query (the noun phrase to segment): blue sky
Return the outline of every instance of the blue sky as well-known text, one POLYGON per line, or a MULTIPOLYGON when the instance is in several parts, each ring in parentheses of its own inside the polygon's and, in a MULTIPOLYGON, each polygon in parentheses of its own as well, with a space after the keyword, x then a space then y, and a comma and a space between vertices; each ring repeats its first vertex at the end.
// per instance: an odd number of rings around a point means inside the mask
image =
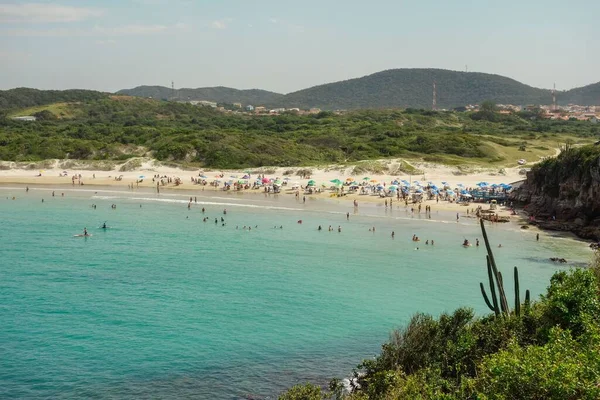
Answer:
POLYGON ((0 0, 0 89, 25 86, 47 89, 85 88, 112 91, 144 84, 169 86, 172 79, 177 87, 227 86, 245 89, 258 88, 285 93, 324 83, 357 77, 392 68, 429 67, 474 71, 501 74, 533 86, 550 88, 554 81, 561 90, 600 81, 600 0, 545 1, 529 0, 493 2, 489 1, 323 0, 276 1, 272 0, 102 0, 22 1, 0 0))

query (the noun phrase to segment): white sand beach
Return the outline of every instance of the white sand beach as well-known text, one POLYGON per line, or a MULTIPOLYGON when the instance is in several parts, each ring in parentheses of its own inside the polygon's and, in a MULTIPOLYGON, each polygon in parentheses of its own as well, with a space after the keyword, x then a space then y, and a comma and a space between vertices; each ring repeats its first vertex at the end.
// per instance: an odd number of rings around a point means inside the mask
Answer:
MULTIPOLYGON (((44 163, 53 167, 39 170, 32 164, 20 169, 15 163, 5 163, 0 171, 0 184, 44 185, 57 187, 76 186, 116 186, 133 190, 144 188, 155 190, 160 179, 153 180, 154 176, 171 178, 171 182, 159 185, 159 190, 163 192, 174 190, 205 191, 223 191, 223 183, 231 181, 236 182, 249 174, 251 185, 259 175, 275 179, 286 179, 287 185, 282 187, 282 194, 294 195, 296 191, 290 188, 295 184, 305 187, 311 179, 318 188, 323 188, 322 192, 310 194, 312 198, 324 198, 337 197, 329 188, 332 180, 338 179, 344 183, 352 179, 360 183, 389 185, 394 181, 405 180, 411 182, 419 181, 425 186, 429 181, 442 188, 445 181, 450 188, 456 188, 460 184, 463 188, 475 187, 478 182, 485 181, 491 184, 512 183, 525 179, 519 172, 522 167, 499 169, 472 169, 468 170, 429 163, 414 163, 411 167, 419 174, 394 173, 371 173, 362 171, 358 175, 356 166, 298 167, 276 167, 250 168, 242 170, 191 169, 187 170, 163 165, 151 159, 141 159, 137 167, 128 171, 121 171, 123 165, 117 165, 111 170, 90 169, 91 166, 83 163, 71 162, 71 168, 60 168, 65 165, 56 160, 52 166, 50 161, 44 163), (309 176, 298 176, 300 171, 310 172, 309 176), (217 180, 221 181, 218 187, 209 184, 217 180), (194 180, 206 181, 206 185, 196 184, 194 180)), ((453 202, 429 200, 423 202, 423 206, 430 205, 438 210, 449 210, 466 211, 464 205, 453 202)), ((368 196, 355 193, 343 196, 338 200, 352 202, 385 202, 378 196, 368 196)), ((393 160, 384 160, 377 163, 387 166, 383 170, 394 171, 398 162, 393 160)), ((248 194, 264 194, 262 189, 247 189, 234 192, 248 194)), ((498 215, 509 215, 508 211, 499 206, 498 215)))

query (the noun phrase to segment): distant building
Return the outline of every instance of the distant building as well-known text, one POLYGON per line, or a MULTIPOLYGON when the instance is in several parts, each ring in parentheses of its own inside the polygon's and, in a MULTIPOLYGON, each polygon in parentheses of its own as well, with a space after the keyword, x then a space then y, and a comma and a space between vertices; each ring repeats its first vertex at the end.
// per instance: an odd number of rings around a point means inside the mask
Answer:
POLYGON ((263 106, 257 106, 259 107, 255 107, 255 112, 258 113, 262 113, 266 112, 266 108, 263 106))
POLYGON ((236 108, 242 108, 242 104, 237 102, 232 104, 234 105, 233 106, 236 108))
POLYGON ((309 113, 312 114, 317 114, 321 112, 321 109, 319 108, 310 108, 309 113))
POLYGON ((245 109, 246 109, 246 111, 250 112, 254 111, 255 107, 254 109, 254 106, 250 105, 247 105, 245 109))
POLYGON ((287 110, 284 108, 274 108, 276 109, 272 109, 268 112, 271 114, 279 114, 284 112, 287 110))
POLYGON ((16 117, 12 117, 11 119, 19 121, 23 121, 30 122, 35 121, 38 119, 34 116, 18 116, 16 117))

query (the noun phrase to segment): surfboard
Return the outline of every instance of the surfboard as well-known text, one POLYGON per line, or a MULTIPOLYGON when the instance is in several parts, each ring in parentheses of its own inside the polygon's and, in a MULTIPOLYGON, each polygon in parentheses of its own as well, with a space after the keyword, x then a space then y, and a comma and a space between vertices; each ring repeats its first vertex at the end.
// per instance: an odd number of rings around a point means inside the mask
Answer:
POLYGON ((90 237, 93 235, 89 234, 87 235, 81 234, 76 234, 78 235, 73 235, 73 237, 90 237))

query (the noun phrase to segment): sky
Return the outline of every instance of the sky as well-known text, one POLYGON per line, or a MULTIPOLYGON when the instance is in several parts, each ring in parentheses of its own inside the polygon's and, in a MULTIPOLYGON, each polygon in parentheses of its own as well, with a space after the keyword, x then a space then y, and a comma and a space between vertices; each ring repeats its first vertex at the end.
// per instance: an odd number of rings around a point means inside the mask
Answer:
POLYGON ((393 68, 440 68, 501 74, 535 87, 551 88, 554 82, 560 91, 600 81, 600 0, 506 0, 502 1, 404 0, 296 0, 94 0, 22 1, 0 0, 0 89, 23 87, 50 89, 80 88, 111 91, 143 85, 186 87, 228 86, 243 89, 257 88, 286 93, 321 84, 358 77, 393 68))

